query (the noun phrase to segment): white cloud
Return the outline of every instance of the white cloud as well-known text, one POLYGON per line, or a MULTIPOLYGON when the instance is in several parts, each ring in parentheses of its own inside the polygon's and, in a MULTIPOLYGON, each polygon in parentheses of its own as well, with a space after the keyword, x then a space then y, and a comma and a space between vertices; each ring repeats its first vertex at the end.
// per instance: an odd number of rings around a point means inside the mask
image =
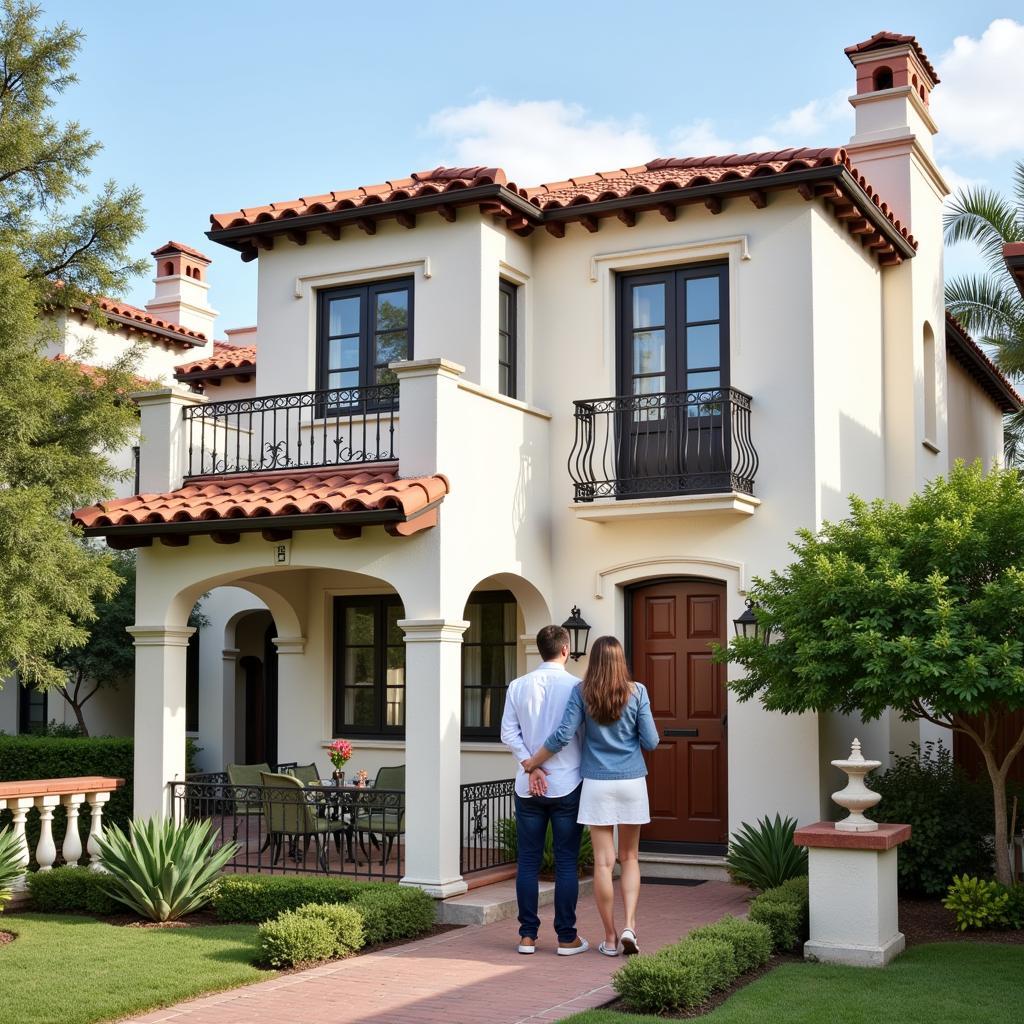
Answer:
POLYGON ((993 158, 1008 152, 1024 150, 1024 77, 1021 73, 1021 63, 1024 52, 1024 25, 1008 18, 992 21, 979 39, 961 35, 954 39, 953 46, 937 63, 937 70, 942 82, 932 96, 933 113, 940 129, 939 142, 945 149, 962 150, 977 156, 993 158))
POLYGON ((584 107, 558 100, 513 102, 488 98, 466 106, 448 108, 433 115, 427 125, 427 133, 440 139, 446 148, 446 163, 460 166, 499 165, 521 186, 562 179, 566 176, 644 163, 658 155, 658 142, 644 127, 639 117, 624 122, 612 119, 598 120, 588 118, 584 107))

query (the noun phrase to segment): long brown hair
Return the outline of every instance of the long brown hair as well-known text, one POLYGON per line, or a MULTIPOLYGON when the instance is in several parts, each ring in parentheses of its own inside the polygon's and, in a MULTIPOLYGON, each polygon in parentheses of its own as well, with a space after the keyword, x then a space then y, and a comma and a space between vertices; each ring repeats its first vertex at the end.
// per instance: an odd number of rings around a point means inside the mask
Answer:
POLYGON ((581 693, 586 710, 594 720, 601 724, 608 724, 619 719, 632 693, 632 678, 621 643, 613 636, 601 636, 594 642, 581 688, 581 693))

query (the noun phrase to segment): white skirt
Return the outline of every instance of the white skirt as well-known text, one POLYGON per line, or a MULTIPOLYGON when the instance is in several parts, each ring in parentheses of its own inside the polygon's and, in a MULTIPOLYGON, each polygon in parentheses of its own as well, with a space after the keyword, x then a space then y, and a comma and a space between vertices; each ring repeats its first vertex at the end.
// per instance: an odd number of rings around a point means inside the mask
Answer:
POLYGON ((622 824, 639 825, 649 823, 650 818, 646 777, 626 780, 583 780, 577 823, 588 825, 613 826, 622 824))

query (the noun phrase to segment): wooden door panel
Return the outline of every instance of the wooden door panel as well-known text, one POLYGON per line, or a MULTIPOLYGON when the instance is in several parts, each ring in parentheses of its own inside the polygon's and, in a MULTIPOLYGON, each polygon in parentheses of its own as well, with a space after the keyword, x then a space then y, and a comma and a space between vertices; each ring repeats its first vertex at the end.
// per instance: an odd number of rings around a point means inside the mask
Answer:
POLYGON ((688 746, 688 784, 689 812, 691 820, 698 819, 717 821, 721 814, 719 797, 720 781, 720 744, 690 742, 688 746))
POLYGON ((712 662, 712 654, 692 652, 687 655, 687 670, 688 684, 686 688, 688 703, 688 717, 692 719, 721 719, 722 690, 719 667, 712 662))
POLYGON ((679 776, 675 769, 678 753, 678 744, 670 741, 662 743, 650 756, 649 801, 652 819, 674 820, 678 801, 679 776))
POLYGON ((720 601, 716 595, 696 595, 687 597, 688 620, 687 631, 687 639, 702 639, 717 640, 720 636, 719 624, 720 612, 720 601))
POLYGON ((645 603, 647 626, 646 633, 648 640, 674 640, 676 636, 676 600, 672 597, 650 597, 645 603))
POLYGON ((676 656, 672 653, 649 653, 644 660, 644 681, 649 693, 653 714, 657 717, 675 718, 676 713, 676 701, 678 689, 676 681, 676 656))

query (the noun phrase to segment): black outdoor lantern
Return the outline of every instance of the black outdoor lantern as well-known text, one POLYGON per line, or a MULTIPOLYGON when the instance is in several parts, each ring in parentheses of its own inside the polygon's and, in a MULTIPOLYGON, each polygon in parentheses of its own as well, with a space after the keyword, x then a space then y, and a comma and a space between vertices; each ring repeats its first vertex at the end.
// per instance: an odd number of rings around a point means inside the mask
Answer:
POLYGON ((748 598, 745 602, 745 609, 741 615, 734 620, 735 636, 754 639, 761 639, 767 645, 770 637, 771 627, 761 627, 755 612, 756 605, 754 601, 748 598))
POLYGON ((591 626, 581 617, 580 610, 577 606, 573 606, 569 618, 561 625, 570 633, 570 657, 576 662, 586 654, 591 626))

